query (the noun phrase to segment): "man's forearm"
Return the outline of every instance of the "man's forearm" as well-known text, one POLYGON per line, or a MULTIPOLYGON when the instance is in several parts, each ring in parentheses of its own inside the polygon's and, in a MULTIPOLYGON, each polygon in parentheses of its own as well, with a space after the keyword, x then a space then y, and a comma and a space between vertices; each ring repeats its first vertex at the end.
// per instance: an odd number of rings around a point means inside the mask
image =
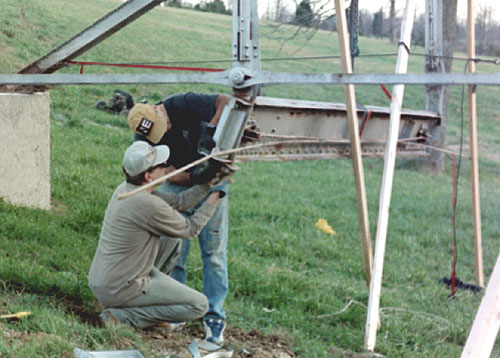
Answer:
POLYGON ((210 122, 212 124, 216 127, 220 119, 222 113, 225 107, 228 103, 230 99, 230 97, 226 95, 220 94, 219 94, 215 103, 215 113, 210 122))
MULTIPOLYGON (((173 176, 166 180, 168 181, 168 182, 173 184, 182 186, 186 186, 191 184, 190 175, 188 172, 182 172, 173 176)), ((164 174, 168 174, 176 170, 178 168, 176 168, 172 165, 171 165, 165 169, 164 174)))
POLYGON ((189 173, 183 172, 184 173, 180 173, 168 179, 168 183, 169 182, 173 184, 184 186, 190 185, 191 184, 190 177, 189 173))
POLYGON ((159 196, 164 200, 173 208, 178 211, 182 212, 192 208, 202 200, 202 199, 206 197, 210 187, 207 183, 202 185, 196 185, 186 190, 179 193, 175 193, 158 191, 154 191, 153 194, 159 196))

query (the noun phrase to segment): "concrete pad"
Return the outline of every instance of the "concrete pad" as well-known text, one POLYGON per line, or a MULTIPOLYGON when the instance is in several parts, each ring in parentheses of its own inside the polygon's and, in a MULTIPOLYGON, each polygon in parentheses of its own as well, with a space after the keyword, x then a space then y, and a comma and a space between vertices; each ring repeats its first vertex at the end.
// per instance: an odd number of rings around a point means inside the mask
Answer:
POLYGON ((1 142, 0 159, 0 196, 6 201, 15 205, 45 209, 50 209, 50 98, 48 93, 23 94, 19 93, 0 93, 0 138, 1 142))

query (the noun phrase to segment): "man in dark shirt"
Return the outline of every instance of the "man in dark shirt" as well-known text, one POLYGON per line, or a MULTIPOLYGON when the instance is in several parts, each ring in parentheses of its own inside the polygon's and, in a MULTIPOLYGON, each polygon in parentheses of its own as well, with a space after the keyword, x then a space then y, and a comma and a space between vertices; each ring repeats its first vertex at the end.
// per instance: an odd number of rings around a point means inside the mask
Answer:
MULTIPOLYGON (((188 92, 173 95, 154 105, 144 104, 138 104, 133 107, 128 116, 130 128, 136 133, 136 139, 144 140, 154 144, 168 145, 171 152, 166 173, 173 171, 201 157, 199 150, 200 138, 200 131, 202 138, 207 127, 215 127, 218 123, 223 110, 229 100, 228 96, 220 94, 211 95, 188 92)), ((219 201, 214 214, 198 236, 203 264, 203 292, 209 301, 209 308, 204 320, 207 341, 217 344, 222 344, 226 316, 223 306, 228 290, 227 256, 226 252, 228 236, 228 199, 227 195, 219 201)), ((191 171, 183 172, 171 178, 162 186, 161 190, 172 193, 179 193, 200 182, 207 181, 206 172, 202 172, 203 179, 199 178, 200 174, 195 166, 191 171)), ((186 280, 185 265, 190 247, 190 240, 183 240, 180 258, 171 276, 183 284, 186 280)))

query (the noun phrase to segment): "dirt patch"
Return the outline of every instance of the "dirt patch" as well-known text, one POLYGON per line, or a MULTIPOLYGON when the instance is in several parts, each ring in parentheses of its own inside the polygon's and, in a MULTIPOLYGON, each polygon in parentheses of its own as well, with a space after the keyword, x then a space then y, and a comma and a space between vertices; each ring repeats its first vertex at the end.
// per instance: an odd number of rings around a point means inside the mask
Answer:
MULTIPOLYGON (((223 350, 233 349, 233 357, 238 358, 292 358, 297 356, 290 347, 290 340, 284 332, 276 332, 269 334, 253 329, 246 332, 229 324, 224 333, 224 345, 223 350)), ((196 338, 202 339, 204 335, 204 330, 200 321, 194 321, 187 324, 180 332, 170 333, 161 333, 156 331, 135 329, 135 333, 142 337, 143 341, 150 349, 154 353, 162 357, 169 355, 179 358, 193 358, 188 349, 189 344, 196 338)), ((82 321, 95 327, 103 327, 97 312, 89 312, 87 307, 82 306, 81 299, 65 297, 64 299, 57 298, 59 307, 76 316, 82 321)), ((22 332, 8 331, 9 340, 22 341, 31 340, 39 336, 43 338, 44 333, 36 334, 22 332)), ((0 323, 0 331, 8 332, 0 323)), ((200 349, 202 356, 209 353, 200 349)), ((132 346, 125 342, 121 342, 123 346, 132 346)), ((97 307, 99 313, 104 307, 97 307)), ((52 293, 57 297, 57 292, 52 293)))
MULTIPOLYGON (((225 351, 232 350, 234 358, 292 358, 296 357, 295 353, 289 348, 285 334, 279 333, 265 334, 257 330, 244 331, 230 326, 224 332, 225 343, 221 351, 225 351)), ((136 333, 141 336, 143 342, 155 356, 163 357, 168 356, 179 358, 193 358, 188 347, 195 338, 203 338, 204 334, 203 329, 198 321, 187 325, 179 332, 169 334, 136 329, 136 333)), ((0 333, 3 337, 10 347, 14 347, 29 344, 36 344, 40 349, 44 348, 42 343, 47 341, 49 338, 53 339, 62 340, 61 337, 56 336, 45 333, 33 333, 25 331, 20 332, 9 329, 0 322, 0 333)), ((133 346, 129 339, 117 337, 120 346, 129 347, 133 346)), ((200 349, 201 356, 206 355, 210 353, 200 349)), ((147 357, 150 353, 140 352, 147 357)))
MULTIPOLYGON (((224 333, 224 338, 225 342, 222 350, 233 350, 233 357, 242 358, 290 358, 296 356, 289 346, 285 334, 281 333, 266 334, 256 330, 244 331, 234 327, 228 326, 224 333)), ((188 348, 189 344, 196 338, 203 338, 204 334, 203 329, 200 323, 196 322, 187 325, 181 332, 166 334, 148 331, 138 331, 144 341, 148 343, 154 352, 182 358, 191 358, 188 348)), ((209 353, 200 349, 201 355, 205 355, 209 353)))
MULTIPOLYGON (((238 358, 292 358, 297 356, 290 347, 291 338, 290 340, 284 332, 275 332, 271 334, 266 334, 260 331, 254 329, 247 331, 234 327, 229 324, 224 333, 224 346, 221 350, 233 350, 233 357, 238 358)), ((168 356, 179 358, 192 358, 188 348, 192 341, 196 338, 202 339, 204 336, 204 330, 201 321, 193 321, 186 324, 180 332, 166 333, 150 330, 146 330, 136 329, 135 332, 142 337, 143 341, 150 349, 154 353, 162 357, 168 356)), ((70 299, 60 300, 61 305, 69 312, 79 317, 80 320, 89 324, 95 327, 103 327, 97 312, 87 312, 80 302, 70 299)), ((99 312, 105 308, 98 304, 97 308, 99 312)), ((203 356, 209 353, 200 349, 201 355, 203 356)))

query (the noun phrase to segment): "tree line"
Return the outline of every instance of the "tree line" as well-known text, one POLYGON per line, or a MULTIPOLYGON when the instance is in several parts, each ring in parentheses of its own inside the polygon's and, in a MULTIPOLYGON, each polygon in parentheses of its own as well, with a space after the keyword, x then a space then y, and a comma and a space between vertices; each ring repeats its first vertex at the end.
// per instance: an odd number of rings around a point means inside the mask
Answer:
POLYGON ((162 3, 162 6, 176 7, 181 8, 187 8, 192 9, 197 11, 218 13, 222 14, 231 15, 232 13, 228 4, 221 0, 202 0, 198 3, 193 6, 191 3, 187 3, 180 0, 170 0, 162 3))
MULTIPOLYGON (((493 17, 494 11, 490 6, 480 6, 475 18, 476 52, 477 55, 493 56, 500 56, 500 23, 493 17)), ((395 18, 393 27, 391 24, 390 16, 386 16, 382 8, 374 14, 364 10, 360 10, 360 26, 359 30, 361 35, 384 38, 390 38, 393 30, 399 31, 401 20, 400 16, 395 18)), ((456 25, 456 35, 454 51, 467 52, 467 28, 465 19, 458 19, 456 25)), ((412 35, 412 44, 421 46, 425 46, 425 14, 419 14, 415 20, 412 35)))
MULTIPOLYGON (((383 38, 389 38, 391 42, 395 42, 399 36, 399 31, 401 23, 401 17, 397 16, 395 10, 395 0, 391 0, 389 14, 386 13, 382 7, 378 12, 372 13, 366 10, 360 10, 357 24, 357 30, 359 35, 363 36, 383 38)), ((494 17, 494 11, 492 7, 488 6, 480 6, 476 14, 475 24, 476 44, 476 55, 500 56, 500 23, 494 17)), ((299 24, 303 26, 316 26, 320 29, 332 31, 336 31, 336 20, 334 16, 327 16, 319 11, 315 11, 313 7, 314 0, 302 0, 297 6, 295 14, 292 19, 289 17, 288 21, 292 23, 299 24)), ((467 34, 466 19, 456 21, 456 39, 454 47, 454 51, 466 52, 467 48, 467 34)), ((419 14, 415 20, 412 35, 412 43, 416 45, 425 46, 425 14, 419 14)), ((283 12, 281 12, 281 18, 283 18, 283 12)))
MULTIPOLYGON (((357 25, 357 32, 362 36, 384 38, 388 38, 391 42, 395 42, 399 36, 399 31, 402 18, 396 15, 395 6, 395 0, 391 0, 389 14, 385 12, 382 6, 379 11, 372 13, 367 10, 360 10, 357 25)), ((492 7, 488 6, 480 6, 476 14, 475 28, 476 40, 476 55, 500 56, 500 23, 494 17, 494 11, 492 7)), ((313 26, 317 26, 317 28, 329 31, 336 31, 336 21, 335 17, 314 9, 314 5, 318 4, 318 0, 303 0, 297 5, 295 14, 289 14, 285 16, 284 11, 276 12, 280 14, 279 18, 274 20, 282 21, 284 19, 290 23, 296 24, 307 27, 313 26)), ((466 19, 456 21, 456 36, 455 40, 454 51, 466 52, 467 48, 467 34, 466 19)), ((416 17, 413 28, 412 37, 412 43, 415 45, 425 46, 425 14, 421 14, 416 17)))
MULTIPOLYGON (((302 0, 296 2, 295 11, 289 9, 284 0, 269 0, 263 19, 280 24, 290 24, 297 25, 307 30, 317 30, 336 31, 336 18, 327 6, 328 0, 302 0)), ((360 36, 386 38, 393 42, 397 40, 401 23, 401 17, 396 15, 395 6, 395 0, 391 0, 389 13, 385 12, 383 6, 375 13, 362 9, 359 12, 356 29, 360 36)), ((494 10, 488 6, 480 6, 476 16, 475 30, 476 34, 476 55, 500 56, 500 24, 494 17, 494 10)), ((231 15, 231 0, 202 0, 194 6, 181 0, 172 0, 164 2, 167 6, 188 8, 199 11, 210 12, 231 15)), ((412 44, 425 46, 425 15, 421 14, 416 17, 412 35, 412 44)), ((467 42, 466 20, 457 20, 456 27, 456 38, 454 51, 466 52, 467 42)))

